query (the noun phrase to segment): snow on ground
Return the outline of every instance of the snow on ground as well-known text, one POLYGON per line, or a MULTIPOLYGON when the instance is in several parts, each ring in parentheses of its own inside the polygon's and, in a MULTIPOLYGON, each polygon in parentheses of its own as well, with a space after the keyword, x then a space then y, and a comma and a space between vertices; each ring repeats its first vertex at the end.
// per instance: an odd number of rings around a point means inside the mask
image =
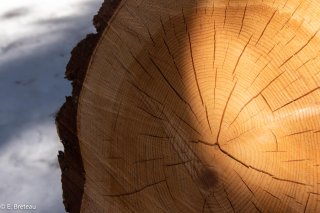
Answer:
POLYGON ((91 22, 93 16, 100 6, 103 0, 24 0, 2 0, 0 10, 0 172, 0 212, 19 212, 3 208, 3 204, 33 204, 37 209, 33 212, 50 213, 64 212, 60 179, 60 171, 57 160, 57 152, 63 148, 59 142, 54 123, 54 116, 64 101, 66 96, 71 94, 70 83, 64 79, 64 71, 72 49, 80 39, 84 38, 87 33, 94 32, 91 22))

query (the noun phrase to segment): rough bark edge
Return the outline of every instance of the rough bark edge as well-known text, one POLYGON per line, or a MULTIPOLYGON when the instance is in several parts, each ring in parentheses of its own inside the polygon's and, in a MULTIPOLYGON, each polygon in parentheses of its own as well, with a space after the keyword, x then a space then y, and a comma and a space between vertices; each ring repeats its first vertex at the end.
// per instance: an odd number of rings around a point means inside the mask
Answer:
POLYGON ((77 132, 77 110, 79 97, 89 64, 90 64, 91 57, 107 25, 109 20, 115 12, 121 0, 105 0, 100 9, 97 15, 94 16, 93 23, 98 33, 88 35, 72 50, 70 59, 66 68, 65 77, 72 82, 72 96, 66 97, 66 101, 62 106, 56 116, 56 123, 58 134, 62 143, 64 146, 64 152, 60 151, 59 150, 58 159, 62 173, 61 178, 63 193, 63 201, 66 211, 73 213, 80 212, 85 180, 85 171, 83 165, 77 132))

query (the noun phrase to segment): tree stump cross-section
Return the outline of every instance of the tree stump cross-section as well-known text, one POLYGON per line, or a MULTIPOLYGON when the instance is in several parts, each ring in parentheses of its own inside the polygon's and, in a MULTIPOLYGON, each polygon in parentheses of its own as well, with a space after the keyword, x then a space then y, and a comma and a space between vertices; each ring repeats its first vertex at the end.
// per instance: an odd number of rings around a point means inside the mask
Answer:
POLYGON ((66 150, 59 154, 66 211, 72 212, 320 212, 320 64, 319 52, 320 0, 259 0, 255 1, 239 0, 186 0, 182 1, 164 0, 106 0, 93 20, 98 33, 90 35, 73 50, 66 74, 67 78, 73 81, 73 95, 67 99, 57 116, 58 132, 66 150))

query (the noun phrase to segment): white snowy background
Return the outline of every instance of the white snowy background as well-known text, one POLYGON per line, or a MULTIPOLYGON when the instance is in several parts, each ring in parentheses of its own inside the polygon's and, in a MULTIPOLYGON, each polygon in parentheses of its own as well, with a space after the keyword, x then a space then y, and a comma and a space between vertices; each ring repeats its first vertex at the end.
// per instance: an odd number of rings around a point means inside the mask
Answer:
MULTIPOLYGON (((56 213, 65 212, 62 201, 62 192, 60 180, 60 171, 57 159, 58 150, 63 150, 57 135, 54 120, 55 114, 63 103, 66 96, 71 94, 70 82, 64 79, 64 73, 66 65, 70 57, 70 50, 87 34, 94 31, 91 22, 93 16, 100 7, 103 0, 1 0, 0 5, 0 204, 6 203, 31 204, 38 206, 35 212, 48 213, 56 213)), ((0 210, 0 212, 16 212, 7 210, 0 210)))

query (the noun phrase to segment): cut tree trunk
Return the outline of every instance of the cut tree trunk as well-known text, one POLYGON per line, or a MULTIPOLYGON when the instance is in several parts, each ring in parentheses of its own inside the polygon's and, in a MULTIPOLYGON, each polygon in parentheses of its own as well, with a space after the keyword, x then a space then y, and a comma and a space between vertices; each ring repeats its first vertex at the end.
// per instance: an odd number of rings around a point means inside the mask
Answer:
POLYGON ((106 0, 94 20, 98 33, 90 35, 73 50, 66 74, 67 78, 73 81, 73 96, 69 97, 57 116, 57 125, 60 137, 65 147, 65 152, 58 153, 62 172, 62 183, 66 210, 72 212, 297 212, 320 212, 320 60, 319 55, 320 1, 278 0, 251 1, 243 0, 185 0, 181 1, 165 0, 106 0))

